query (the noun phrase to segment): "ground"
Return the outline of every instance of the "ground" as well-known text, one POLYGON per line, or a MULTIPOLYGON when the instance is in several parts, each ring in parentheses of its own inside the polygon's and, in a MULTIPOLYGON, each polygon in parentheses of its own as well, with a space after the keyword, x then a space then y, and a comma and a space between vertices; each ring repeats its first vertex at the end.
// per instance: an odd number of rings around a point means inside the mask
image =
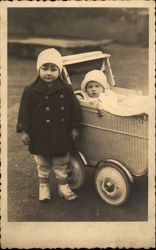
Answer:
MULTIPOLYGON (((99 197, 95 189, 94 182, 94 178, 95 170, 91 168, 86 167, 86 177, 84 186, 76 192, 80 197, 75 201, 70 203, 58 197, 56 184, 54 178, 53 173, 51 173, 51 184, 52 198, 50 202, 44 203, 40 203, 38 200, 38 184, 36 167, 32 157, 27 151, 27 147, 22 144, 19 136, 15 131, 18 107, 23 87, 28 83, 32 82, 35 78, 36 73, 35 64, 35 60, 31 60, 18 57, 9 57, 8 64, 8 220, 11 221, 143 221, 148 219, 148 197, 147 178, 142 178, 133 185, 128 201, 123 206, 114 208, 104 203, 99 197)), ((137 46, 128 46, 116 44, 112 44, 105 48, 106 53, 110 53, 112 56, 111 61, 113 72, 116 77, 116 82, 117 86, 137 89, 141 89, 145 95, 148 93, 148 50, 149 49, 137 46)))

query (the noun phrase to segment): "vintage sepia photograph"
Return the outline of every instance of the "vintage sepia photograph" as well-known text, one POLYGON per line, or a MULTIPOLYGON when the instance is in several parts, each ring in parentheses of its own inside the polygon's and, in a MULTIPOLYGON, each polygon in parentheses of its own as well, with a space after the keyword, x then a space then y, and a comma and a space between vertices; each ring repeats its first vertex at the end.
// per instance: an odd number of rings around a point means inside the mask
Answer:
POLYGON ((155 149, 154 143, 155 107, 154 95, 155 91, 154 66, 154 1, 89 1, 48 2, 24 2, 1 3, 1 86, 2 160, 2 248, 53 248, 108 247, 147 248, 155 246, 155 163, 154 159, 155 149))

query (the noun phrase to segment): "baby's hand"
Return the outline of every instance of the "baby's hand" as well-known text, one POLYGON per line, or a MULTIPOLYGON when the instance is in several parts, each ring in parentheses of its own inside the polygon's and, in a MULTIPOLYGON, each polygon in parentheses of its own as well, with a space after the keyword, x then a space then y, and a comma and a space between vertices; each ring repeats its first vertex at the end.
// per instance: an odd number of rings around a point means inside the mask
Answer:
POLYGON ((25 145, 29 145, 30 141, 30 137, 29 136, 26 132, 22 132, 21 139, 24 144, 25 145))
POLYGON ((79 135, 79 130, 76 128, 72 128, 71 133, 71 137, 74 142, 78 137, 79 135))
POLYGON ((99 106, 99 100, 92 100, 94 101, 89 101, 90 104, 95 106, 97 109, 99 106))
POLYGON ((79 101, 83 100, 85 98, 79 93, 77 93, 76 96, 79 101))

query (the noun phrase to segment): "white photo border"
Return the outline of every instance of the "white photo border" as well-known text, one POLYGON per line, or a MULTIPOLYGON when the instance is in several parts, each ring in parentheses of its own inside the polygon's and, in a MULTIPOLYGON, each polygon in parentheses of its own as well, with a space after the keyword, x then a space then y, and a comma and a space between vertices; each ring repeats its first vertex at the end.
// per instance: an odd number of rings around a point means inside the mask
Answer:
POLYGON ((144 248, 155 247, 155 136, 155 72, 154 74, 155 68, 155 29, 154 24, 155 20, 154 13, 154 1, 77 1, 69 1, 65 2, 61 1, 51 2, 40 2, 18 1, 16 2, 1 2, 1 65, 2 69, 1 76, 1 101, 2 107, 1 118, 2 124, 1 131, 2 145, 1 156, 2 176, 1 180, 2 184, 1 201, 2 205, 1 212, 1 240, 2 248, 77 248, 83 248, 81 247, 91 248, 98 247, 103 248, 110 247, 114 248, 118 247, 135 248, 144 248), (149 119, 150 126, 149 127, 149 151, 148 155, 149 163, 148 204, 148 221, 144 222, 58 222, 7 222, 7 147, 8 149, 7 140, 7 8, 22 8, 27 7, 31 8, 34 7, 40 8, 47 7, 53 7, 58 8, 62 7, 75 8, 88 7, 92 8, 97 7, 104 7, 108 8, 112 7, 119 8, 123 7, 130 8, 140 8, 142 7, 149 8, 149 94, 153 103, 153 109, 151 112, 149 119))

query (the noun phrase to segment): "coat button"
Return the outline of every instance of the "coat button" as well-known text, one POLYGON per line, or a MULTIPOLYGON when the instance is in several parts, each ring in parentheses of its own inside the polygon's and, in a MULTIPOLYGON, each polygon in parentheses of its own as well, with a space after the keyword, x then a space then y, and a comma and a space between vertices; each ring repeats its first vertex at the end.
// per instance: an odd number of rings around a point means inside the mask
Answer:
POLYGON ((46 107, 45 110, 48 111, 50 110, 50 107, 46 107))
POLYGON ((62 117, 61 122, 64 122, 64 118, 63 119, 62 117))
POLYGON ((50 97, 46 96, 45 95, 45 99, 48 99, 50 97))
POLYGON ((64 97, 63 93, 62 95, 61 93, 60 98, 63 99, 64 97))
POLYGON ((50 121, 48 118, 46 121, 47 124, 51 122, 50 121))
POLYGON ((64 110, 64 107, 62 105, 61 110, 64 110))

